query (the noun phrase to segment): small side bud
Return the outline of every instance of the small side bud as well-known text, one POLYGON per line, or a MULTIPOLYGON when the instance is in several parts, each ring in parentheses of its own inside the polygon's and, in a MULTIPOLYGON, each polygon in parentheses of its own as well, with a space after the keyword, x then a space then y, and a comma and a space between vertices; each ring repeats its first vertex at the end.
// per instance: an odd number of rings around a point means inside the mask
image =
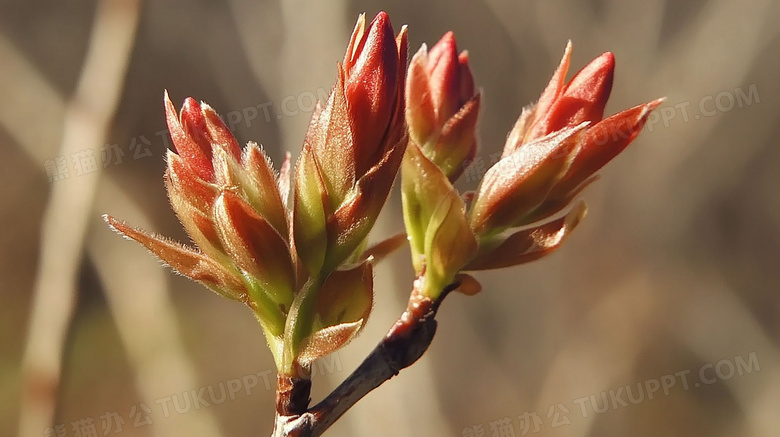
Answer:
POLYGON ((424 44, 411 60, 407 77, 406 116, 410 134, 410 141, 418 145, 427 157, 443 170, 451 182, 455 181, 460 175, 465 167, 464 163, 472 159, 476 152, 476 129, 480 104, 480 94, 474 94, 474 80, 468 64, 468 55, 463 51, 459 56, 453 32, 449 32, 428 52, 424 44))
POLYGON ((323 357, 343 347, 358 335, 364 326, 373 305, 373 276, 372 263, 367 261, 348 270, 335 270, 323 284, 318 292, 312 329, 312 333, 302 341, 297 361, 306 366, 316 359, 323 357))

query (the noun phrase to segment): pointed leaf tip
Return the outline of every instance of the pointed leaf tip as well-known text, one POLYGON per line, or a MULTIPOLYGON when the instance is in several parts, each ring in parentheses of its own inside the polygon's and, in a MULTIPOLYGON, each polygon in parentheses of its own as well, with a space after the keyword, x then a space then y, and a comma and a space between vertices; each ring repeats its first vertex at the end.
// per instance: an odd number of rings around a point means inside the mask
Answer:
POLYGON ((151 234, 138 228, 132 227, 106 214, 105 219, 111 228, 125 237, 141 244, 159 259, 178 273, 195 281, 199 282, 218 294, 233 300, 244 302, 246 298, 246 290, 242 281, 232 272, 194 249, 155 234, 151 234))
POLYGON ((164 103, 166 114, 166 120, 168 128, 175 150, 182 158, 187 165, 201 178, 206 181, 211 181, 214 174, 213 166, 211 160, 212 153, 210 147, 202 147, 202 144, 195 141, 187 132, 166 90, 164 97, 164 103))

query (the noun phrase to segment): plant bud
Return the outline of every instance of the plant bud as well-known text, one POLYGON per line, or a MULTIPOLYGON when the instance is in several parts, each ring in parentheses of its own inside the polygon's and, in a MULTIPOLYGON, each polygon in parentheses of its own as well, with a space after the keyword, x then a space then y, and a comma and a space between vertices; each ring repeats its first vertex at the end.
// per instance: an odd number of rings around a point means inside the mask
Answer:
POLYGON ((366 28, 365 17, 361 15, 352 34, 343 64, 339 65, 337 79, 326 104, 316 109, 309 126, 296 173, 293 219, 294 237, 299 257, 311 275, 327 274, 352 256, 366 237, 388 196, 406 146, 406 131, 403 115, 407 41, 405 28, 395 37, 387 14, 381 11, 366 28))
POLYGON ((448 32, 429 52, 424 44, 411 60, 407 77, 406 96, 407 105, 406 116, 410 134, 410 140, 418 145, 429 159, 442 169, 451 182, 459 177, 468 161, 472 160, 476 152, 476 128, 480 103, 480 94, 474 94, 474 80, 468 62, 468 54, 464 51, 459 56, 453 32, 448 32))

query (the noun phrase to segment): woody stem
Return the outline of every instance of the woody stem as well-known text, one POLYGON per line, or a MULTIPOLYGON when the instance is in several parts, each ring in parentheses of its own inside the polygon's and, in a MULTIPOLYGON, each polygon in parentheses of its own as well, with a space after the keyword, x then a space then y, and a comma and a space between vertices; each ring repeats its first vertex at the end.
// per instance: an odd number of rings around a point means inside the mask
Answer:
MULTIPOLYGON (((356 403, 374 389, 417 361, 429 347, 435 334, 437 325, 435 318, 440 305, 449 292, 457 288, 458 284, 451 284, 434 300, 422 295, 417 286, 412 291, 406 310, 393 325, 385 336, 352 374, 318 404, 300 413, 288 410, 286 415, 277 408, 276 422, 273 437, 314 437, 319 436, 356 403)), ((308 396, 305 401, 308 405, 308 396)))

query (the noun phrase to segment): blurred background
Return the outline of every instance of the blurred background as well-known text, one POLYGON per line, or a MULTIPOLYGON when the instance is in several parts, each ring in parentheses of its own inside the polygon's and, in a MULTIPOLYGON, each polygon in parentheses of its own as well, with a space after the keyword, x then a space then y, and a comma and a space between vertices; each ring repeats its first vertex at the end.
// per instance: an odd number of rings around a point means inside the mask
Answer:
MULTIPOLYGON (((524 105, 536 100, 558 63, 567 40, 573 40, 573 72, 607 49, 616 53, 617 72, 608 114, 666 95, 667 99, 636 142, 602 173, 602 179, 584 193, 591 213, 560 252, 530 265, 479 274, 485 290, 474 298, 455 294, 443 304, 438 335, 424 359, 361 401, 327 435, 572 436, 770 436, 780 430, 780 297, 780 149, 779 144, 780 4, 773 0, 600 0, 379 2, 115 0, 77 1, 3 1, 0 5, 0 434, 6 436, 249 436, 271 434, 275 367, 251 312, 165 270, 139 246, 110 232, 100 217, 105 212, 184 242, 188 240, 167 203, 162 181, 168 139, 163 118, 162 93, 167 88, 177 106, 187 95, 208 102, 227 119, 239 140, 261 142, 278 166, 287 150, 296 156, 316 98, 326 97, 358 13, 387 9, 396 29, 409 24, 410 52, 454 29, 460 48, 469 50, 476 81, 483 91, 479 155, 489 162, 524 105)), ((412 278, 407 249, 378 268, 375 310, 361 338, 315 366, 314 401, 330 391, 359 363, 404 308, 412 278)), ((375 230, 376 238, 403 230, 397 189, 375 230)), ((461 185, 475 188, 478 177, 461 185)))

